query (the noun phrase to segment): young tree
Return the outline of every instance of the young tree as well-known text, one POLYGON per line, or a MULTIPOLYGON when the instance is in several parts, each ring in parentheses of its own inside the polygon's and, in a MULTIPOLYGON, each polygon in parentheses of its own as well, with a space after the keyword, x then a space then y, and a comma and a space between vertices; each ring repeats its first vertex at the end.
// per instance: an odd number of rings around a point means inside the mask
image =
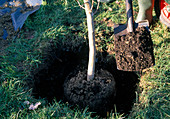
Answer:
POLYGON ((80 5, 79 1, 77 1, 79 5, 80 6, 84 9, 85 9, 87 20, 88 33, 89 47, 89 58, 87 76, 87 80, 85 74, 84 76, 85 71, 81 71, 75 76, 65 81, 64 86, 64 94, 67 100, 72 103, 80 106, 84 108, 84 107, 88 106, 91 112, 101 112, 101 110, 103 114, 107 114, 108 109, 112 108, 110 106, 111 103, 115 103, 114 100, 116 95, 115 82, 114 78, 111 73, 101 68, 96 70, 98 71, 96 72, 95 71, 95 61, 96 57, 95 38, 94 27, 93 16, 96 12, 99 7, 99 0, 98 1, 98 3, 97 8, 95 12, 92 12, 94 0, 91 0, 92 2, 89 0, 84 0, 84 3, 85 7, 81 5, 80 5), (94 78, 94 74, 96 73, 95 78, 95 81, 94 78), (93 90, 97 88, 98 89, 99 88, 100 90, 93 90), (100 105, 105 105, 104 107, 100 105))
POLYGON ((89 58, 88 67, 87 76, 87 80, 92 80, 94 78, 95 66, 95 58, 96 60, 95 56, 96 52, 95 43, 95 35, 94 28, 93 13, 91 7, 90 0, 84 0, 86 14, 87 20, 88 33, 89 45, 89 58))
MULTIPOLYGON (((80 6, 85 9, 87 19, 88 34, 89 46, 89 60, 88 64, 87 79, 88 81, 92 80, 94 78, 95 68, 96 51, 95 44, 95 36, 94 25, 93 16, 94 14, 92 10, 93 9, 93 5, 94 1, 91 2, 91 0, 84 0, 84 2, 85 8, 84 7, 80 5, 79 1, 77 0, 77 1, 79 5, 80 6), (92 5, 90 4, 92 3, 92 5)), ((98 10, 100 0, 98 0, 98 4, 97 8, 98 10)))

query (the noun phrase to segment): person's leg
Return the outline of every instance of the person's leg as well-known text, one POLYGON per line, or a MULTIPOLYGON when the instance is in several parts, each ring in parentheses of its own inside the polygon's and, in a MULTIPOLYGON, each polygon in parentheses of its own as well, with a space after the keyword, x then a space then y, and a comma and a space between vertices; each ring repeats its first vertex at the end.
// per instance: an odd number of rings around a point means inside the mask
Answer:
POLYGON ((143 20, 148 20, 150 24, 152 21, 153 16, 152 18, 152 13, 154 6, 154 0, 138 0, 139 10, 138 16, 137 17, 136 22, 139 22, 143 20))

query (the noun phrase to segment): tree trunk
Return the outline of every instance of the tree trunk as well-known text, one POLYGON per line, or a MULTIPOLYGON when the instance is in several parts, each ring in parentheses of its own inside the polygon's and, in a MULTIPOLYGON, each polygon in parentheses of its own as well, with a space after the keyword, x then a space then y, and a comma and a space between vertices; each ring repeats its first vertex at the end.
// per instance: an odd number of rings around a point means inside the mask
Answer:
POLYGON ((95 53, 96 55, 95 40, 94 29, 93 14, 91 8, 90 0, 84 0, 86 14, 87 20, 88 31, 89 47, 89 57, 88 68, 87 79, 88 81, 93 79, 94 78, 95 66, 95 53))

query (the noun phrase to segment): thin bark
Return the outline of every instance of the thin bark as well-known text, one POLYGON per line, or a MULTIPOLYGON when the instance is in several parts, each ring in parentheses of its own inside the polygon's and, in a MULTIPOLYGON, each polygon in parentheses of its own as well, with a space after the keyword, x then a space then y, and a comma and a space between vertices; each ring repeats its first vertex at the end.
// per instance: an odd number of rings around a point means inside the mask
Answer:
POLYGON ((84 0, 86 14, 87 20, 88 31, 89 47, 89 59, 88 66, 87 79, 88 81, 93 79, 94 78, 95 68, 95 53, 96 55, 95 40, 94 29, 93 14, 91 8, 90 0, 84 0))

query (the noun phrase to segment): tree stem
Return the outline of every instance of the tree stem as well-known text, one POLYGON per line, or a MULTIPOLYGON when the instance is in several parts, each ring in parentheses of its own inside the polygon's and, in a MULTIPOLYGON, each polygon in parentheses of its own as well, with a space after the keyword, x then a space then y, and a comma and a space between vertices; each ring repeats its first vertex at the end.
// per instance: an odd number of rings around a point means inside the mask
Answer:
POLYGON ((96 52, 95 43, 94 26, 93 17, 93 13, 91 9, 91 7, 90 0, 84 0, 85 6, 86 15, 87 19, 88 34, 89 44, 89 60, 88 65, 87 80, 89 81, 93 79, 94 78, 95 68, 95 58, 96 52))

